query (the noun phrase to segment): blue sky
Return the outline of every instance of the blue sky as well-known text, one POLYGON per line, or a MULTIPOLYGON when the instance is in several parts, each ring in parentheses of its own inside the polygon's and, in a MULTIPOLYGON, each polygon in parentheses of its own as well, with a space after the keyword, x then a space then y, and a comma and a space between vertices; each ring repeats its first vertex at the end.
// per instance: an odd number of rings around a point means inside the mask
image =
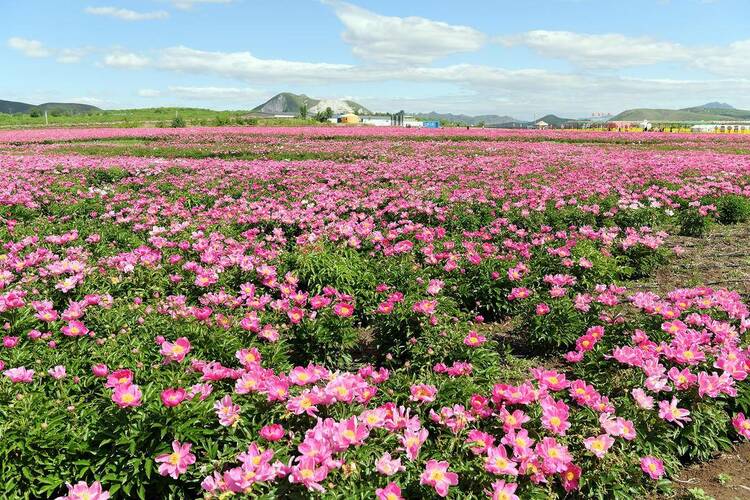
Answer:
POLYGON ((507 114, 525 119, 550 112, 575 117, 636 107, 685 107, 717 100, 750 109, 750 0, 514 0, 409 1, 325 0, 91 0, 6 0, 2 7, 3 17, 0 56, 5 71, 0 83, 0 98, 27 102, 76 101, 111 108, 175 105, 248 110, 281 90, 323 98, 351 98, 372 109, 507 114))

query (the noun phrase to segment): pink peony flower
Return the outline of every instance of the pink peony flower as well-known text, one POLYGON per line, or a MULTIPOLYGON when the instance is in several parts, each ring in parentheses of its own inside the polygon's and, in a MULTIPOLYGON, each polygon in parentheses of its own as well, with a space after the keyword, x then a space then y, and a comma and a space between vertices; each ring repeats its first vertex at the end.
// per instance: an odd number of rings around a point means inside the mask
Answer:
POLYGON ((184 443, 174 440, 172 443, 173 452, 160 455, 155 458, 156 462, 161 464, 158 469, 159 474, 163 476, 170 476, 175 479, 181 474, 187 471, 188 466, 194 464, 196 460, 196 456, 190 452, 193 443, 184 443))
POLYGON ((142 404, 142 393, 138 385, 132 384, 123 385, 125 384, 116 387, 112 395, 112 399, 120 408, 137 407, 142 404))
POLYGON ((106 364, 101 364, 101 363, 92 366, 92 372, 95 376, 100 378, 103 377, 107 376, 109 372, 108 368, 106 364))
POLYGON ((173 361, 178 362, 182 362, 191 349, 191 345, 189 341, 186 337, 180 337, 173 343, 165 340, 161 345, 160 354, 165 357, 165 362, 169 362, 173 361))
POLYGON ((521 500, 515 493, 518 485, 515 483, 506 482, 502 480, 499 480, 492 483, 492 491, 490 495, 490 500, 521 500))
POLYGON ((63 365, 58 365, 48 370, 49 375, 54 378, 54 379, 59 380, 66 377, 66 369, 63 365))
POLYGON ((160 397, 163 404, 168 407, 177 407, 180 403, 186 399, 186 393, 185 389, 180 387, 175 389, 171 388, 166 389, 160 393, 160 397))
POLYGON ((434 401, 437 393, 437 388, 434 386, 426 384, 415 384, 410 387, 410 392, 411 394, 409 400, 417 402, 430 402, 434 401))
POLYGON ((602 459, 609 449, 614 443, 614 439, 607 434, 603 434, 596 437, 590 437, 584 440, 584 444, 585 448, 594 454, 598 458, 602 459))
POLYGON ((747 439, 750 439, 750 419, 745 417, 744 413, 740 412, 732 419, 732 423, 735 429, 739 434, 747 439))
POLYGON ((102 489, 102 485, 99 481, 95 481, 89 486, 85 481, 81 481, 74 485, 67 484, 68 491, 66 496, 59 497, 55 500, 108 500, 110 496, 109 492, 102 489))
POLYGON ((458 475, 452 472, 448 472, 449 463, 446 461, 437 461, 432 459, 427 462, 426 467, 420 478, 420 484, 432 486, 438 495, 442 497, 447 496, 449 487, 458 484, 458 475))
POLYGON ((88 329, 82 322, 75 320, 71 321, 65 326, 61 328, 62 333, 67 336, 83 336, 89 333, 88 329))
POLYGON ((401 465, 401 460, 397 458, 398 459, 392 459, 390 453, 386 452, 376 461, 376 470, 381 474, 388 476, 394 475, 398 472, 405 470, 405 467, 401 465))
POLYGON ((400 487, 395 483, 391 482, 384 488, 379 488, 375 490, 377 500, 403 500, 400 487))
POLYGON ((29 370, 24 367, 10 368, 2 373, 14 383, 28 383, 32 382, 35 371, 33 370, 29 370))
POLYGON ((642 470, 652 478, 650 479, 657 480, 664 476, 664 470, 663 461, 655 457, 651 456, 647 456, 640 459, 640 465, 642 470))
POLYGON ((659 409, 659 417, 669 422, 673 422, 682 428, 684 422, 689 422, 692 420, 687 416, 691 413, 689 410, 677 407, 678 399, 673 396, 671 402, 665 401, 661 401, 658 403, 659 409))
POLYGON ((262 438, 268 441, 274 442, 282 439, 285 434, 285 430, 283 426, 279 424, 270 424, 265 426, 261 429, 259 433, 262 438))

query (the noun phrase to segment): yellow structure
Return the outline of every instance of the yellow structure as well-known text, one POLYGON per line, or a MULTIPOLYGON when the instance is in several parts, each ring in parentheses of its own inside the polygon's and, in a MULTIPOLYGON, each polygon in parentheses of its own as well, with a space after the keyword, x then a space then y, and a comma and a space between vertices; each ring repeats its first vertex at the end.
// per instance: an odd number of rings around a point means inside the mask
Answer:
POLYGON ((338 120, 339 123, 350 124, 356 124, 361 122, 361 121, 360 117, 355 114, 351 113, 341 115, 338 120))

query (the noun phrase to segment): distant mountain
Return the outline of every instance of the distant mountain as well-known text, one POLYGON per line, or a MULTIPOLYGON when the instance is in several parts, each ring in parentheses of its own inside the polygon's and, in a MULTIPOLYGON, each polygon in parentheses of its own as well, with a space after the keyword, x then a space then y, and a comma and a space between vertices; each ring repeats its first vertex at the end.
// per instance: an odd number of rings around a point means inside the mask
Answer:
POLYGON ((536 122, 542 121, 546 122, 549 126, 554 127, 559 127, 564 124, 570 122, 574 122, 578 120, 559 117, 553 114, 549 114, 533 122, 534 123, 538 123, 536 122))
POLYGON ((433 111, 429 113, 420 113, 413 115, 417 118, 428 121, 447 121, 456 123, 460 123, 468 125, 476 125, 483 123, 486 125, 494 125, 509 122, 518 121, 514 118, 509 116, 487 115, 482 115, 474 116, 461 114, 439 113, 433 111))
POLYGON ((613 121, 639 121, 643 120, 667 122, 672 121, 716 121, 739 120, 750 120, 750 111, 744 110, 736 109, 729 105, 724 103, 713 102, 700 106, 681 109, 677 110, 663 109, 654 109, 646 108, 626 110, 612 118, 613 121))
POLYGON ((27 114, 35 110, 43 112, 48 111, 58 110, 65 113, 74 114, 80 114, 97 111, 101 111, 101 109, 95 106, 85 104, 73 103, 45 103, 38 105, 34 105, 20 102, 0 100, 0 113, 14 114, 19 113, 27 114))
POLYGON ((287 92, 283 92, 273 97, 264 103, 251 110, 255 112, 274 114, 299 114, 301 107, 306 104, 308 114, 313 115, 320 111, 324 111, 327 107, 331 108, 334 114, 354 113, 361 114, 371 114, 371 111, 359 104, 350 100, 328 99, 318 99, 312 98, 303 94, 299 95, 287 92))
POLYGON ((737 109, 732 106, 726 103, 723 103, 714 101, 700 106, 700 108, 709 109, 737 109))

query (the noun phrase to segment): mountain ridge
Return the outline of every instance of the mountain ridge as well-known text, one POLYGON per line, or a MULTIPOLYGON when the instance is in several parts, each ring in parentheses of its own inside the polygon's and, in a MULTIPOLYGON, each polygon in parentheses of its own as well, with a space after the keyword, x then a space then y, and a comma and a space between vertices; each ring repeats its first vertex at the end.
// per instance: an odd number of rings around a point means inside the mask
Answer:
POLYGON ((304 94, 296 94, 289 92, 281 92, 251 110, 253 112, 273 114, 299 114, 303 106, 307 106, 307 113, 310 115, 325 111, 329 106, 335 114, 349 113, 364 114, 372 114, 372 112, 360 104, 350 100, 338 99, 320 99, 312 98, 304 94))
POLYGON ((611 121, 640 121, 644 120, 655 121, 717 121, 750 120, 750 110, 737 109, 726 103, 715 102, 711 102, 700 106, 691 107, 674 110, 670 109, 652 108, 638 108, 626 110, 613 117, 611 121))
POLYGON ((16 101, 0 100, 0 112, 9 114, 22 113, 30 113, 35 110, 42 112, 47 111, 59 110, 63 112, 74 114, 82 114, 97 111, 101 111, 101 109, 92 105, 77 103, 61 103, 51 102, 35 105, 16 101))

